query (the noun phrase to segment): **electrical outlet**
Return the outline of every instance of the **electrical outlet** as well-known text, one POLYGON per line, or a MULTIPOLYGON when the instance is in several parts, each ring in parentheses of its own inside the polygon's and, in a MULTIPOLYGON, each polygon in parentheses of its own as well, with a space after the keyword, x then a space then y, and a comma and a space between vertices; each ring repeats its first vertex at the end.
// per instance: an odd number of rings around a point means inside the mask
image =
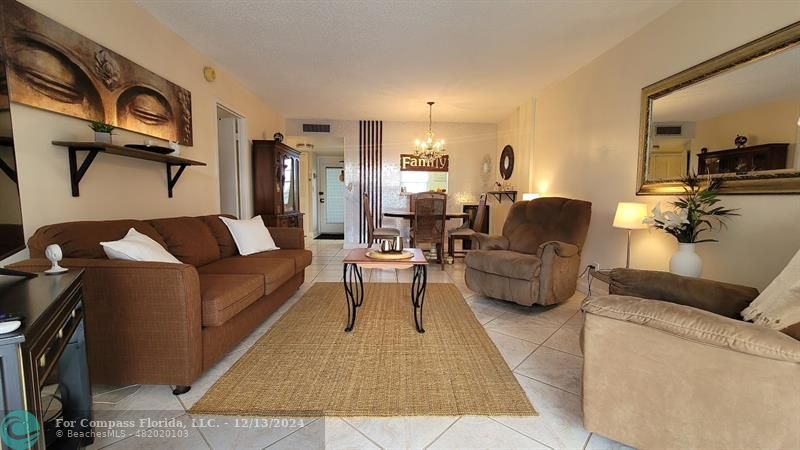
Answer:
POLYGON ((598 262, 593 262, 588 265, 588 266, 593 268, 595 271, 599 271, 600 269, 600 263, 598 262))

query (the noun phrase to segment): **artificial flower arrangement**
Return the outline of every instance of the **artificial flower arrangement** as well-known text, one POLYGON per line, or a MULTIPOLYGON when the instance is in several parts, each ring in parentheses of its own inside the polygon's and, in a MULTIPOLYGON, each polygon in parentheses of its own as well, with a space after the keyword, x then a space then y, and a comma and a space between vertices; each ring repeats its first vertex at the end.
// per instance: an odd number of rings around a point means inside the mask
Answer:
POLYGON ((720 229, 726 227, 726 220, 732 216, 738 216, 737 209, 730 209, 716 205, 720 202, 719 195, 719 190, 723 182, 721 178, 713 178, 703 187, 700 178, 693 173, 682 178, 684 194, 676 200, 669 203, 675 208, 671 211, 662 211, 658 202, 652 211, 652 215, 645 218, 643 222, 651 227, 665 231, 676 238, 679 243, 691 243, 716 242, 716 239, 700 239, 701 233, 713 230, 716 224, 720 229))

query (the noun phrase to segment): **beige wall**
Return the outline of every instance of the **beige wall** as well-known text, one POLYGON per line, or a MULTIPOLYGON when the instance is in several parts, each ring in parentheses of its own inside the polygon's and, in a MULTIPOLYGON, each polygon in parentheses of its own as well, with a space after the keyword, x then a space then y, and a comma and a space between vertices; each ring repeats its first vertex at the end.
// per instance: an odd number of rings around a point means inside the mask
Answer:
MULTIPOLYGON (((219 211, 216 104, 221 103, 247 118, 247 134, 250 139, 263 138, 283 129, 283 118, 222 68, 217 67, 218 81, 209 84, 203 79, 202 70, 205 65, 217 66, 214 62, 200 53, 131 1, 100 2, 84 0, 25 0, 25 4, 192 92, 194 147, 182 147, 182 156, 207 162, 209 166, 187 169, 176 188, 174 199, 167 198, 165 166, 145 161, 100 155, 88 171, 80 186, 81 197, 71 197, 66 149, 52 145, 51 140, 91 140, 92 134, 85 121, 16 104, 12 105, 14 136, 16 142, 24 225, 27 236, 44 224, 74 220, 132 217, 143 218, 214 213, 219 211)), ((120 130, 115 143, 142 143, 147 137, 120 130)))
MULTIPOLYGON (((730 149, 735 147, 733 141, 736 135, 740 134, 748 137, 747 146, 774 143, 790 143, 787 155, 787 167, 800 167, 800 159, 795 158, 798 135, 798 121, 800 117, 800 97, 770 101, 745 109, 731 112, 715 117, 695 122, 695 137, 693 143, 692 167, 696 169, 698 161, 697 155, 704 146, 711 151, 730 149)), ((797 75, 800 76, 800 68, 797 75)))
MULTIPOLYGON (((618 201, 645 201, 651 204, 668 198, 636 197, 637 149, 640 92, 641 88, 800 19, 800 8, 796 2, 698 2, 683 2, 574 74, 549 88, 536 98, 535 146, 532 181, 535 186, 548 184, 548 194, 559 194, 593 201, 592 223, 583 258, 585 263, 597 261, 604 267, 621 266, 625 260, 625 231, 610 227, 618 201)), ((719 237, 720 243, 701 244, 699 251, 705 262, 704 277, 741 283, 763 288, 781 269, 800 246, 800 196, 728 196, 724 198, 725 206, 741 208, 741 213, 719 237)), ((661 232, 638 231, 634 233, 632 265, 638 268, 667 270, 669 257, 676 247, 675 241, 661 232)))
MULTIPOLYGON (((433 130, 438 138, 446 140, 450 161, 448 184, 448 211, 460 211, 464 203, 477 204, 479 194, 488 188, 494 181, 494 177, 484 183, 481 177, 481 161, 484 155, 495 155, 497 143, 497 128, 495 124, 445 123, 433 121, 433 130)), ((427 129, 427 122, 393 122, 383 121, 383 211, 407 209, 407 197, 400 195, 400 153, 412 153, 414 140, 423 137, 427 129)), ((345 183, 352 186, 351 190, 346 192, 345 217, 345 241, 351 244, 358 241, 358 183, 359 177, 358 152, 359 121, 296 120, 287 120, 287 135, 302 136, 302 123, 331 123, 331 136, 344 137, 345 157, 345 183)), ((385 219, 383 225, 400 228, 407 236, 407 225, 403 220, 385 219)), ((454 227, 459 224, 454 221, 450 226, 454 227)))
MULTIPOLYGON (((516 108, 514 112, 497 124, 497 143, 496 152, 493 158, 493 165, 492 172, 493 180, 502 181, 499 172, 499 163, 502 150, 506 145, 511 145, 514 149, 515 163, 511 178, 507 181, 518 193, 518 200, 522 199, 522 194, 526 192, 537 192, 537 188, 531 185, 532 157, 534 146, 534 123, 535 103, 533 99, 516 108)), ((505 199, 500 202, 490 196, 489 203, 491 207, 490 234, 501 234, 504 222, 512 203, 505 199)))

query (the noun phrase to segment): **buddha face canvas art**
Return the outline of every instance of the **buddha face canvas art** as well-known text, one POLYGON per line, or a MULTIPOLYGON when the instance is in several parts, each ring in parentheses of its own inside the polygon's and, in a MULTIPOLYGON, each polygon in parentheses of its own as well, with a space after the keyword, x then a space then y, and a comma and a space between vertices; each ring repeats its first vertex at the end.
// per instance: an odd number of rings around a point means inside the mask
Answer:
POLYGON ((117 127, 190 146, 193 140, 192 131, 191 95, 189 91, 165 79, 35 11, 13 0, 0 0, 3 24, 3 43, 8 64, 8 85, 11 101, 83 119, 104 121, 117 127))

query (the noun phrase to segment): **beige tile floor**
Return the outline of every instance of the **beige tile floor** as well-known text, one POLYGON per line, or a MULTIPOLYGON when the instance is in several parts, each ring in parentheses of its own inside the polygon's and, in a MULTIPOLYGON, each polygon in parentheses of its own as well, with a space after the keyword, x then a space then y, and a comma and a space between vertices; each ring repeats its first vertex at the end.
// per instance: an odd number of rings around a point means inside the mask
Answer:
MULTIPOLYGON (((559 306, 528 308, 483 297, 469 290, 464 283, 464 265, 460 260, 442 270, 436 264, 429 267, 429 282, 455 283, 514 373, 540 415, 536 417, 461 417, 329 418, 307 419, 290 427, 254 427, 249 423, 231 424, 231 417, 189 417, 186 412, 306 291, 316 281, 340 281, 342 273, 340 262, 346 254, 341 241, 309 241, 305 244, 314 254, 312 265, 306 269, 306 281, 293 297, 226 357, 194 383, 189 393, 175 397, 168 386, 94 387, 96 419, 174 418, 184 424, 213 423, 217 426, 189 428, 188 436, 179 438, 168 436, 115 436, 98 439, 93 448, 131 448, 296 449, 319 448, 337 449, 406 448, 457 449, 480 448, 561 449, 622 449, 626 446, 583 430, 581 415, 581 352, 578 342, 582 319, 579 307, 584 295, 579 293, 559 306), (227 426, 219 426, 222 421, 228 422, 227 426)), ((364 274, 367 282, 410 282, 410 272, 373 270, 364 274)))

